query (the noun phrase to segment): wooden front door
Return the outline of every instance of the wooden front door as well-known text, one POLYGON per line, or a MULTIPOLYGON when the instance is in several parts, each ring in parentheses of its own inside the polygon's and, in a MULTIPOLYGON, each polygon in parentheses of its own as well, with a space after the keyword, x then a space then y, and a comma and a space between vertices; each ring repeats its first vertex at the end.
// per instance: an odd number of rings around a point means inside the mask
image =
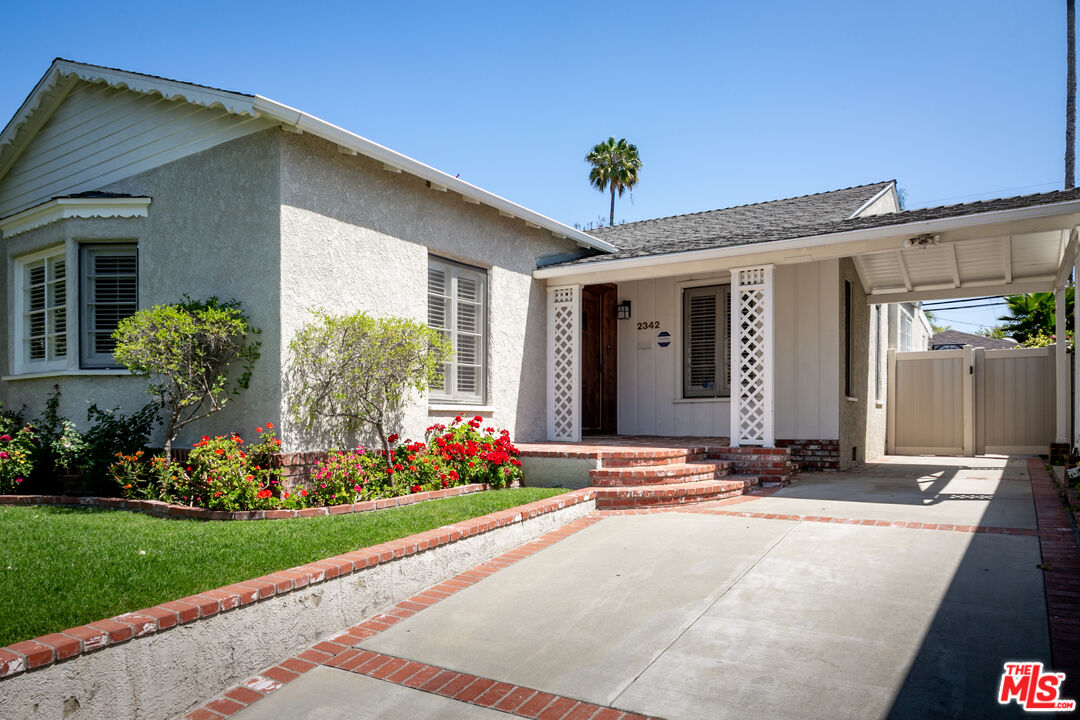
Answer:
POLYGON ((584 286, 582 297, 582 431, 589 434, 616 434, 617 328, 617 286, 613 284, 584 286))

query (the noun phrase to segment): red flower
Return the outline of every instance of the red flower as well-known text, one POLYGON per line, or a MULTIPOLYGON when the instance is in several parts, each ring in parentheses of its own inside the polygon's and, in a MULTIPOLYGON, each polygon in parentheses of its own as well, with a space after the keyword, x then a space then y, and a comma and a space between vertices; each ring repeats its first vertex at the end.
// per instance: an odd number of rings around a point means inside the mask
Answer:
POLYGON ((478 416, 474 416, 473 421, 479 423, 481 423, 483 420, 482 416, 476 415, 478 416))
POLYGON ((225 454, 225 450, 221 448, 218 448, 214 450, 217 455, 223 455, 225 454))
POLYGON ((269 489, 265 489, 257 492, 257 499, 264 499, 269 497, 273 494, 269 489))
POLYGON ((274 428, 274 424, 272 422, 268 422, 265 426, 269 429, 273 429, 274 428))
POLYGON ((391 434, 387 439, 388 442, 392 443, 397 441, 399 437, 399 435, 395 433, 396 434, 391 434))
POLYGON ((274 438, 274 443, 278 446, 282 445, 281 444, 281 440, 278 438, 274 438))
POLYGON ((262 432, 263 434, 263 429, 261 426, 256 428, 256 432, 261 434, 262 432))
POLYGON ((422 491, 422 486, 418 484, 411 487, 411 492, 413 493, 417 493, 422 491))
POLYGON ((308 493, 306 489, 302 489, 301 492, 301 496, 303 497, 307 497, 308 495, 308 493))

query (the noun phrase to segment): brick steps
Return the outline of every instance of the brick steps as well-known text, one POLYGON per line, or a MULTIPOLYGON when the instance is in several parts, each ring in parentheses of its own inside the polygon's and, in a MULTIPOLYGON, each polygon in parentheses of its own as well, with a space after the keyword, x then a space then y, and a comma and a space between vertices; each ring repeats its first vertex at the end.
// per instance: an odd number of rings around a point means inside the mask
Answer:
POLYGON ((646 466, 641 465, 617 467, 609 467, 606 462, 603 467, 590 471, 590 477, 594 486, 599 487, 633 486, 701 482, 719 479, 731 474, 732 463, 728 461, 694 461, 678 463, 673 462, 646 466))
POLYGON ((732 462, 736 473, 757 475, 763 487, 775 487, 784 486, 790 483, 791 476, 797 472, 797 468, 790 458, 790 452, 783 448, 738 447, 715 447, 708 450, 706 457, 711 460, 724 460, 732 462))
POLYGON ((757 476, 733 476, 718 480, 631 487, 599 487, 595 489, 597 510, 612 510, 675 506, 686 504, 718 500, 742 495, 758 483, 757 476))

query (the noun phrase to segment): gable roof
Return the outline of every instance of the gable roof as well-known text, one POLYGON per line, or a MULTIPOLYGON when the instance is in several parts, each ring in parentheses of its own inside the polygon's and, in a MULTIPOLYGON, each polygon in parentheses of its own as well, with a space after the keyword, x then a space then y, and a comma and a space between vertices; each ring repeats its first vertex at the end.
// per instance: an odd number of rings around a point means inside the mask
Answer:
POLYGON ((955 330, 948 329, 934 334, 929 341, 930 349, 945 349, 941 346, 955 346, 970 345, 974 347, 982 347, 988 349, 1005 349, 1016 348, 1019 344, 1013 339, 1003 339, 989 338, 978 335, 955 330))
MULTIPOLYGON (((57 58, 0 134, 0 181, 77 82, 103 83, 109 86, 169 99, 180 99, 195 105, 220 108, 233 115, 269 119, 295 131, 306 132, 338 145, 346 153, 364 155, 382 163, 389 169, 406 172, 429 182, 434 189, 455 191, 469 202, 488 205, 506 216, 520 219, 531 227, 542 228, 561 238, 565 238, 594 251, 611 252, 617 249, 609 243, 566 225, 332 124, 296 109, 262 96, 231 91, 134 72, 76 62, 57 58)), ((78 188, 73 190, 91 190, 96 188, 78 188)))
POLYGON ((563 266, 659 255, 663 255, 823 236, 862 230, 1052 205, 1080 200, 1080 188, 858 217, 840 217, 839 206, 831 209, 830 197, 837 193, 847 193, 881 186, 874 184, 800 197, 714 211, 621 225, 594 232, 597 236, 619 246, 620 250, 611 254, 590 256, 563 263, 563 266), (825 199, 819 210, 815 198, 825 199), (726 221, 741 219, 745 224, 726 221))
POLYGON ((765 239, 776 233, 791 229, 840 222, 853 216, 871 201, 896 185, 890 180, 809 195, 634 222, 592 230, 592 234, 620 247, 619 257, 635 252, 646 253, 675 244, 685 248, 705 246, 728 239, 752 236, 765 239))

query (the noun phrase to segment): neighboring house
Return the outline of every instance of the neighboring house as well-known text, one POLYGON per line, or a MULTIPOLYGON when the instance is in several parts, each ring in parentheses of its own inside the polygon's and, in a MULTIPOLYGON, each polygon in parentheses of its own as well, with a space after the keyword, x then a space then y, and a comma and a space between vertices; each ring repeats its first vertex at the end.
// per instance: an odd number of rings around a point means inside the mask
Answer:
POLYGON ((889 347, 894 348, 902 352, 927 350, 933 331, 928 318, 922 309, 920 303, 901 303, 888 307, 890 327, 893 331, 889 337, 889 347))
POLYGON ((1018 347, 1018 342, 1010 338, 996 339, 959 331, 948 329, 934 334, 930 340, 929 350, 944 350, 961 349, 966 345, 974 347, 979 347, 990 350, 997 349, 1010 349, 1018 347))
POLYGON ((578 440, 587 433, 727 437, 736 445, 788 446, 796 461, 847 465, 884 453, 887 348, 905 346, 904 317, 917 344, 921 300, 1062 289, 1076 253, 1069 233, 1080 221, 1080 190, 901 212, 893 181, 800 197, 581 232, 311 116, 268 99, 58 59, 0 135, 0 229, 7 266, 1 295, 8 324, 0 352, 6 363, 0 393, 5 404, 38 412, 53 385, 62 387, 62 413, 81 421, 89 402, 131 410, 145 402, 142 381, 115 367, 109 335, 118 319, 138 308, 190 296, 237 298, 262 332, 263 350, 250 389, 227 409, 181 438, 281 421, 286 450, 325 448, 326 437, 304 434, 290 422, 282 376, 289 341, 314 307, 415 318, 449 331, 457 351, 444 387, 404 409, 402 432, 417 437, 429 423, 464 412, 509 429, 516 440, 578 440))

